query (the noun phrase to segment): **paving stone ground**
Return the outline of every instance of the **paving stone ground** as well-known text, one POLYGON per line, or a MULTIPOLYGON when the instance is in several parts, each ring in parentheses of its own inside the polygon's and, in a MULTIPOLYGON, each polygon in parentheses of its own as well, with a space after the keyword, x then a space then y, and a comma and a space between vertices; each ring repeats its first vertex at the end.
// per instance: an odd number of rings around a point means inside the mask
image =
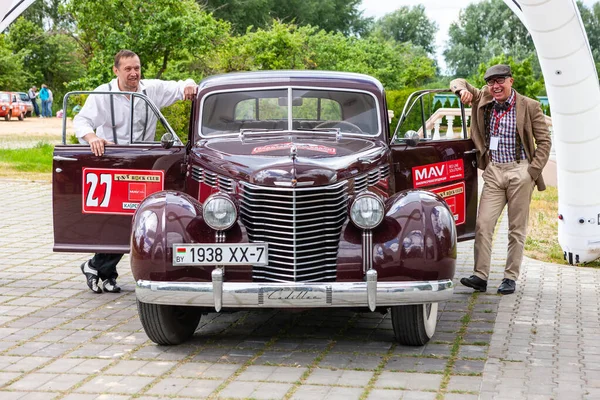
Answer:
MULTIPOLYGON (((88 290, 78 266, 90 255, 52 252, 51 184, 3 180, 0 195, 0 342, 0 400, 175 399, 372 399, 600 399, 600 337, 599 304, 600 270, 550 265, 526 259, 516 295, 501 297, 494 290, 501 280, 506 247, 506 220, 501 224, 494 249, 494 264, 487 294, 476 294, 458 284, 453 299, 440 305, 438 328, 432 341, 424 347, 406 347, 395 344, 389 315, 334 310, 293 313, 286 311, 256 311, 204 316, 194 339, 183 345, 171 347, 154 345, 146 336, 137 317, 134 287, 126 256, 118 266, 123 293, 96 295, 88 290)), ((472 270, 472 241, 460 245, 456 280, 472 270)))

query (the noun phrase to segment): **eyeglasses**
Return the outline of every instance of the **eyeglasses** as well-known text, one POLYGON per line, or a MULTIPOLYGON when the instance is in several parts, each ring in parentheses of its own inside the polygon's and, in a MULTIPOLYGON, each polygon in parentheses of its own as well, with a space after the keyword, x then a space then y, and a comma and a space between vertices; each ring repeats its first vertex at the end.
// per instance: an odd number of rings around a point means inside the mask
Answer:
POLYGON ((492 86, 496 83, 500 84, 501 85, 505 83, 506 77, 501 77, 499 78, 492 78, 486 81, 487 85, 491 87, 492 86))

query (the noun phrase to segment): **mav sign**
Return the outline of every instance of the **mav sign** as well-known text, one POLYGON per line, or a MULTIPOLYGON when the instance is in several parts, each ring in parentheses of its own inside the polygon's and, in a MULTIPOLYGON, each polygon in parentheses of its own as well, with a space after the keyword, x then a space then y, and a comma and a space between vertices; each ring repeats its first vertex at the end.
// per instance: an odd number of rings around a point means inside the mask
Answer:
POLYGON ((413 186, 416 188, 430 186, 452 181, 457 180, 464 179, 464 167, 462 159, 454 160, 432 164, 428 164, 423 166, 413 167, 412 171, 413 177, 413 186))

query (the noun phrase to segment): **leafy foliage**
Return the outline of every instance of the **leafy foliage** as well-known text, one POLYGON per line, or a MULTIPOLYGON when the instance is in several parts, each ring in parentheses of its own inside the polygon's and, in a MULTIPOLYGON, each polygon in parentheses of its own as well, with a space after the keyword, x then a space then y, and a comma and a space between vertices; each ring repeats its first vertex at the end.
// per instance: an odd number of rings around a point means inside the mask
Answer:
POLYGON ((457 76, 470 76, 476 73, 479 65, 496 56, 505 55, 510 55, 517 60, 525 59, 534 52, 533 43, 527 30, 516 15, 506 6, 502 0, 484 0, 477 3, 473 3, 460 12, 459 21, 452 24, 449 29, 449 38, 448 45, 444 53, 448 67, 454 71, 457 76))
POLYGON ((275 20, 269 29, 260 28, 254 31, 249 30, 244 36, 235 36, 214 59, 214 69, 227 72, 251 70, 290 69, 312 69, 346 71, 369 74, 381 80, 386 88, 394 89, 409 85, 420 85, 435 76, 435 65, 423 50, 408 43, 400 44, 375 36, 362 39, 344 36, 340 33, 327 32, 310 26, 299 27, 293 24, 286 24, 275 20))
POLYGON ((74 86, 85 88, 92 88, 112 78, 111 68, 114 56, 120 49, 133 49, 140 57, 147 77, 160 78, 172 77, 186 71, 168 71, 169 63, 172 59, 186 60, 189 64, 215 49, 221 42, 222 38, 227 35, 229 24, 215 19, 192 0, 155 0, 151 2, 140 0, 71 0, 67 5, 67 9, 77 23, 76 33, 84 47, 85 55, 89 60, 87 77, 78 81, 74 86))
POLYGON ((259 28, 268 28, 273 18, 288 23, 293 23, 299 26, 311 25, 329 32, 340 32, 346 35, 351 34, 360 34, 365 32, 371 21, 369 18, 363 18, 358 8, 362 0, 288 0, 284 1, 278 0, 201 0, 200 3, 205 5, 206 9, 211 12, 215 18, 221 19, 231 22, 234 34, 244 34, 250 27, 259 28))
POLYGON ((434 39, 438 28, 437 24, 429 19, 425 13, 425 7, 421 4, 413 7, 403 6, 391 13, 387 14, 374 23, 374 33, 382 36, 383 38, 401 43, 409 42, 416 46, 420 46, 429 54, 433 55, 435 51, 434 39))

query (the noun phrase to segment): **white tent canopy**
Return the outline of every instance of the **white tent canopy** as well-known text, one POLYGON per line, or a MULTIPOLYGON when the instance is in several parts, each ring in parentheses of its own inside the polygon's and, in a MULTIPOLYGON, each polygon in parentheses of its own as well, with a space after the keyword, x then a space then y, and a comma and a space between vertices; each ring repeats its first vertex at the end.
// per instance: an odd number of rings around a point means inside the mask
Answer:
POLYGON ((4 31, 8 26, 12 22, 32 4, 35 0, 0 0, 0 33, 4 31))

